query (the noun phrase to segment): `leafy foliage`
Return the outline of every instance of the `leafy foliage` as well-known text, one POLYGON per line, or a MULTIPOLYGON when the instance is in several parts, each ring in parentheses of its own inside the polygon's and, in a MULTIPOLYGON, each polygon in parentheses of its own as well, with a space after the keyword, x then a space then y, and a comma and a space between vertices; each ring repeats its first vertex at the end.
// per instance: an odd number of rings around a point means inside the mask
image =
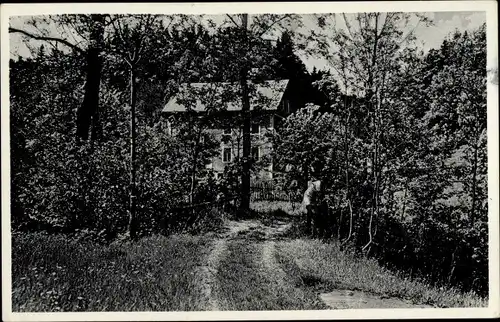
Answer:
MULTIPOLYGON (((366 13, 344 18, 345 30, 329 28, 323 16, 319 22, 330 34, 310 34, 317 45, 315 54, 323 54, 332 64, 334 72, 316 71, 309 74, 297 55, 292 33, 283 33, 275 45, 261 38, 271 25, 286 29, 295 17, 266 15, 258 16, 246 31, 229 15, 229 26, 205 27, 184 16, 142 17, 153 22, 135 25, 135 16, 105 17, 127 21, 122 30, 109 23, 99 46, 101 60, 98 119, 102 127, 102 139, 81 144, 75 140, 75 116, 86 92, 86 58, 81 49, 68 52, 40 47, 31 58, 10 62, 12 215, 12 225, 15 230, 44 228, 68 231, 88 231, 96 238, 111 239, 125 229, 130 192, 129 129, 130 116, 129 91, 130 80, 137 85, 137 208, 141 235, 166 229, 169 233, 179 229, 200 230, 202 225, 219 223, 221 215, 212 210, 200 211, 186 210, 186 221, 178 208, 182 205, 215 200, 216 196, 237 197, 241 191, 242 160, 228 167, 218 186, 204 166, 217 151, 219 145, 207 130, 207 125, 188 114, 176 135, 170 135, 159 113, 167 99, 180 90, 182 82, 238 82, 243 67, 248 73, 250 96, 256 96, 256 85, 265 79, 292 79, 294 100, 301 109, 280 123, 280 131, 273 136, 275 171, 283 173, 287 186, 295 180, 300 190, 313 175, 323 179, 330 208, 326 237, 335 237, 393 266, 407 268, 434 281, 454 283, 486 294, 488 272, 487 221, 486 48, 485 25, 473 32, 455 33, 438 48, 424 54, 413 45, 414 33, 403 34, 401 26, 408 23, 411 14, 393 13, 366 13)), ((83 47, 91 46, 92 16, 68 16, 59 22, 69 24, 87 40, 83 47)), ((203 88, 202 94, 212 113, 228 100, 242 99, 239 89, 223 94, 221 101, 210 102, 211 88, 203 88)))
MULTIPOLYGON (((473 289, 483 294, 487 292, 488 259, 487 246, 487 198, 485 26, 471 33, 456 33, 446 40, 438 50, 432 50, 425 55, 410 47, 394 52, 389 63, 381 67, 385 55, 374 67, 383 69, 384 75, 373 69, 372 82, 351 81, 355 84, 373 85, 373 95, 368 102, 367 97, 358 94, 359 99, 332 95, 332 106, 327 111, 311 106, 292 115, 286 120, 275 139, 277 159, 283 168, 288 165, 290 180, 306 181, 306 164, 319 159, 321 177, 325 183, 330 210, 328 224, 329 235, 338 238, 345 244, 351 244, 377 257, 388 265, 407 269, 434 282, 455 283, 468 290, 473 289), (379 80, 384 89, 374 85, 379 80)), ((360 43, 344 51, 341 55, 353 55, 367 43, 360 43)), ((363 77, 361 73, 348 77, 363 77)), ((380 51, 393 40, 388 40, 380 51)))
MULTIPOLYGON (((128 126, 129 121, 127 97, 122 91, 125 84, 118 82, 119 78, 106 77, 101 88, 101 118, 105 135, 102 141, 79 145, 72 136, 76 109, 83 94, 81 89, 84 75, 74 72, 75 68, 82 64, 79 56, 55 51, 47 53, 43 47, 34 59, 11 61, 11 92, 12 201, 12 221, 14 229, 46 228, 52 230, 73 231, 80 228, 103 232, 109 239, 125 229, 129 199, 128 126)), ((169 210, 183 202, 190 189, 187 179, 192 169, 191 145, 193 133, 187 131, 179 137, 169 136, 163 123, 158 119, 152 121, 146 110, 140 108, 138 114, 139 123, 137 140, 138 144, 138 189, 140 197, 138 204, 141 234, 162 230, 160 221, 166 217, 176 215, 169 210)), ((198 159, 198 170, 202 170, 207 158, 213 153, 214 143, 208 136, 206 143, 199 148, 204 152, 198 159)), ((112 60, 104 67, 104 75, 110 75, 113 69, 119 74, 127 67, 114 64, 112 60)), ((199 201, 208 198, 206 191, 203 196, 198 193, 199 201)), ((198 190, 204 190, 203 184, 198 190)))

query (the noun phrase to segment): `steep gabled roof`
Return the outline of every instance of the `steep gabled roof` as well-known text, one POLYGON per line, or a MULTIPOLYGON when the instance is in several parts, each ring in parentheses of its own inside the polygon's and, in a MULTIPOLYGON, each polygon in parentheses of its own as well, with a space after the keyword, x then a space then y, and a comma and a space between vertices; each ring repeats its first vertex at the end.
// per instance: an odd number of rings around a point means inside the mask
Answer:
MULTIPOLYGON (((191 111, 202 112, 207 111, 207 106, 213 110, 241 111, 242 107, 241 99, 240 95, 233 95, 239 91, 239 83, 224 83, 197 83, 181 84, 179 91, 176 95, 172 96, 161 112, 166 113, 185 112, 189 109, 185 106, 187 105, 191 111)), ((277 110, 290 80, 274 80, 264 82, 259 84, 255 84, 256 93, 251 96, 250 107, 252 110, 258 107, 263 110, 277 110)))

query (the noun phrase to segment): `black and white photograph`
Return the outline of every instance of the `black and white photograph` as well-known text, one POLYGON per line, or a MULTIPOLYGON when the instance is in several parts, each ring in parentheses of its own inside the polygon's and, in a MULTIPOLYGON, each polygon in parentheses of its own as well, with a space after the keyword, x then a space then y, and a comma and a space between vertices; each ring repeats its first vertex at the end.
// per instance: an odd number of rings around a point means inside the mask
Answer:
POLYGON ((36 5, 2 5, 2 264, 4 321, 155 319, 184 319, 332 318, 345 313, 352 317, 376 317, 387 311, 396 318, 463 314, 449 309, 478 309, 477 316, 498 317, 498 107, 497 4, 493 1, 400 3, 266 3, 257 9, 253 3, 169 4, 113 4, 45 5, 36 13, 36 5), (121 317, 104 314, 121 311, 121 317))

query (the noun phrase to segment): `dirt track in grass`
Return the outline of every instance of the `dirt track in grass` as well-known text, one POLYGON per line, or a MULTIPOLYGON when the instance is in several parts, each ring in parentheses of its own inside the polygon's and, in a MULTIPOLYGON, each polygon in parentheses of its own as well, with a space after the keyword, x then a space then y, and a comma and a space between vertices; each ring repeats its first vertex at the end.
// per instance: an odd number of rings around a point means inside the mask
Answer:
POLYGON ((202 268, 202 282, 207 310, 298 310, 366 308, 400 308, 431 307, 428 305, 418 305, 402 299, 356 290, 350 290, 329 281, 321 280, 311 284, 309 280, 311 274, 301 267, 300 259, 292 256, 280 254, 280 249, 293 239, 286 237, 293 224, 291 218, 282 217, 269 220, 256 219, 244 220, 227 220, 223 233, 219 234, 212 244, 212 248, 206 261, 207 265, 202 268))
POLYGON ((124 242, 104 245, 69 239, 63 235, 50 235, 39 233, 20 234, 13 237, 12 294, 13 310, 17 312, 96 311, 188 311, 311 310, 365 308, 473 307, 487 307, 488 300, 471 293, 463 293, 451 288, 437 288, 390 271, 382 266, 375 260, 343 250, 335 240, 328 242, 302 237, 298 218, 289 212, 274 210, 261 213, 259 218, 243 220, 227 220, 222 230, 195 236, 187 234, 167 236, 157 235, 143 238, 136 242, 124 242))

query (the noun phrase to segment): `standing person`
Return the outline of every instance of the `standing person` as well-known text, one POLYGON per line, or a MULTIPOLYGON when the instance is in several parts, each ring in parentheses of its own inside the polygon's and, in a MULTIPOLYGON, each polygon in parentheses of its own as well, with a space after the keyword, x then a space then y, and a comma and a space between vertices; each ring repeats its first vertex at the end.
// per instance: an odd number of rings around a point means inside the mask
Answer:
POLYGON ((315 237, 318 226, 317 220, 320 215, 321 209, 320 205, 322 202, 322 192, 321 181, 316 175, 312 175, 311 180, 308 184, 308 187, 304 193, 303 204, 305 208, 306 213, 306 217, 307 233, 310 234, 312 229, 312 233, 313 237, 315 237))

